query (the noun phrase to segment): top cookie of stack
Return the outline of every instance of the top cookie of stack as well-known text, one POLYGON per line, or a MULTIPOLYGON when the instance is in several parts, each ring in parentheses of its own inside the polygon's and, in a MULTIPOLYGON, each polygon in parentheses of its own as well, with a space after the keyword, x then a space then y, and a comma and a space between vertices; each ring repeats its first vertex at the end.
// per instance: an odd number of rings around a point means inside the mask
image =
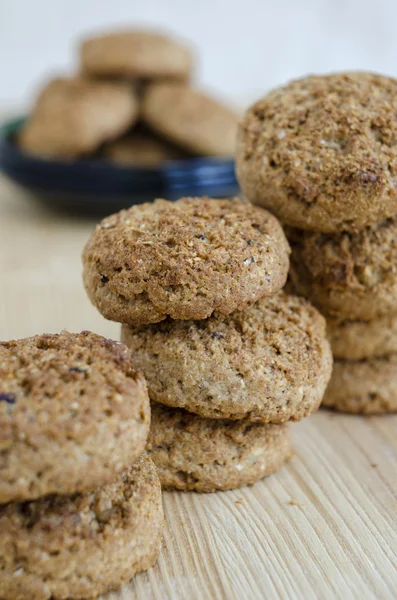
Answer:
POLYGON ((285 224, 307 230, 328 233, 337 233, 341 231, 357 231, 367 226, 376 224, 397 213, 397 119, 397 80, 365 72, 324 76, 313 76, 298 80, 271 92, 247 111, 239 133, 237 156, 237 175, 244 193, 251 202, 271 209, 285 224))
POLYGON ((225 315, 254 303, 263 296, 273 295, 285 285, 289 264, 289 247, 279 222, 268 212, 238 199, 228 200, 216 200, 208 198, 183 198, 176 202, 162 200, 135 206, 105 219, 98 225, 84 251, 84 281, 89 297, 101 313, 108 319, 132 325, 155 323, 163 320, 168 316, 174 319, 206 319, 216 312, 225 315))
POLYGON ((397 289, 397 244, 395 235, 397 207, 397 80, 371 73, 347 73, 303 78, 271 92, 248 110, 239 132, 237 159, 237 174, 244 193, 252 203, 268 207, 288 226, 287 233, 292 246, 291 279, 294 288, 318 306, 327 317, 336 361, 334 373, 325 400, 328 405, 355 412, 383 412, 397 409, 396 377, 393 368, 396 358, 397 337, 395 333, 397 289))

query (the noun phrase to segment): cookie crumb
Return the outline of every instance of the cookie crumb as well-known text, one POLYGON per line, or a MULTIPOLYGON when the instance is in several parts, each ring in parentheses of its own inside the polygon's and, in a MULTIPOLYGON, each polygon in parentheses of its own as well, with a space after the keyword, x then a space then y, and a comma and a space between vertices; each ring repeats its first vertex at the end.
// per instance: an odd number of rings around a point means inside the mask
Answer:
POLYGON ((370 465, 372 468, 376 468, 378 467, 378 463, 370 463, 370 465))
POLYGON ((240 498, 236 500, 235 503, 236 504, 240 505, 244 503, 243 499, 241 498, 240 498))

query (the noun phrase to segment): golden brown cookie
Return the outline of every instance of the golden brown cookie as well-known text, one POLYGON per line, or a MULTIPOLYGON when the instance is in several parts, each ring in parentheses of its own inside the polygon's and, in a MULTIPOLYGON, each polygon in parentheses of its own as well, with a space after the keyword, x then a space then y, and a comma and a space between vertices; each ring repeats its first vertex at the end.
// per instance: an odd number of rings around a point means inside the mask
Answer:
POLYGON ((136 327, 122 326, 122 340, 133 350, 134 360, 145 375, 151 400, 175 407, 180 407, 206 418, 239 419, 276 423, 291 420, 300 420, 318 408, 331 374, 332 360, 323 317, 304 299, 281 293, 269 298, 263 298, 250 307, 227 316, 217 315, 203 321, 165 321, 155 325, 136 327))
POLYGON ((52 157, 74 157, 95 151, 103 142, 118 137, 133 125, 138 115, 138 102, 131 86, 123 83, 112 83, 92 81, 77 77, 75 78, 58 78, 49 82, 38 98, 36 105, 18 137, 18 143, 23 150, 36 155, 52 157))
POLYGON ((163 514, 160 484, 155 466, 147 456, 143 455, 133 466, 117 476, 116 480, 106 486, 71 496, 51 496, 23 504, 13 503, 0 507, 0 597, 4 600, 36 600, 90 598, 120 587, 136 574, 154 565, 159 554, 163 530, 163 514))
POLYGON ((231 156, 235 153, 238 119, 237 115, 231 109, 212 98, 184 84, 161 83, 149 86, 143 98, 141 111, 143 120, 155 131, 166 137, 171 141, 196 154, 203 155, 231 156))
POLYGON ((323 405, 343 412, 369 414, 383 414, 397 411, 397 354, 393 354, 387 357, 367 359, 359 361, 349 360, 336 360, 330 382, 324 396, 323 405))
POLYGON ((83 72, 91 76, 102 77, 121 77, 133 79, 169 79, 184 80, 190 77, 193 66, 193 55, 190 49, 183 43, 160 33, 147 31, 132 30, 126 31, 112 32, 85 40, 81 47, 81 62, 83 72))
POLYGON ((165 161, 182 159, 188 156, 186 152, 162 139, 147 132, 133 132, 106 145, 103 151, 103 155, 115 163, 124 166, 156 166, 165 161))
POLYGON ((0 342, 0 503, 36 498, 48 494, 68 494, 105 484, 114 479, 117 473, 129 466, 142 452, 145 446, 150 420, 150 407, 144 378, 135 370, 130 351, 121 344, 89 332, 77 334, 63 332, 59 334, 46 334, 9 342, 0 342))
POLYGON ((297 292, 310 300, 323 312, 341 319, 354 319, 367 320, 376 319, 381 316, 396 312, 397 302, 397 218, 394 217, 355 233, 343 233, 332 235, 318 234, 290 229, 286 230, 292 248, 290 277, 297 292))
POLYGON ((397 79, 362 72, 305 77, 273 91, 253 105, 247 112, 240 128, 237 155, 237 176, 244 193, 250 201, 268 208, 286 224, 299 228, 322 232, 354 231, 379 222, 397 213, 397 121, 395 117, 397 110, 397 79))
POLYGON ((384 357, 397 352, 397 315, 394 314, 381 317, 371 321, 348 320, 342 321, 335 319, 327 318, 327 330, 333 353, 336 358, 358 360, 375 357, 384 357))
POLYGON ((281 226, 270 213, 238 199, 218 200, 207 198, 183 198, 176 202, 162 200, 135 206, 104 219, 93 233, 83 253, 85 287, 92 302, 106 318, 123 323, 141 324, 161 321, 168 316, 174 319, 205 319, 215 311, 225 314, 254 302, 263 296, 273 294, 284 285, 289 265, 289 248, 281 226))
POLYGON ((181 409, 174 409, 152 402, 152 420, 147 449, 157 468, 161 484, 164 489, 192 490, 199 492, 211 492, 236 488, 251 484, 276 471, 291 457, 292 453, 289 436, 289 428, 287 424, 278 425, 255 423, 245 420, 232 421, 223 419, 205 419, 181 409))

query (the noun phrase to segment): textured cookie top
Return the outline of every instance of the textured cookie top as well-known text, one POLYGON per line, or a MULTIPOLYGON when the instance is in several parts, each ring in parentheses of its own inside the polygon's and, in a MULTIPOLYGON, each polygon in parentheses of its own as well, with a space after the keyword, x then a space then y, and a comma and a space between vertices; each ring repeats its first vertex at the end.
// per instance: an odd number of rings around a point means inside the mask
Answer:
POLYGON ((83 253, 85 287, 92 301, 106 318, 125 323, 140 324, 160 321, 169 316, 174 319, 205 319, 215 311, 225 314, 254 302, 264 295, 271 295, 284 285, 289 265, 289 247, 281 227, 276 218, 265 211, 240 200, 218 200, 207 198, 184 198, 174 202, 161 200, 136 206, 104 219, 96 228, 83 253))
POLYGON ((181 159, 186 157, 187 153, 175 146, 149 133, 135 132, 110 143, 104 148, 104 155, 116 163, 124 165, 135 165, 146 166, 157 165, 163 161, 181 159))
POLYGON ((134 359, 145 374, 151 400, 172 406, 180 407, 204 417, 240 419, 245 417, 262 422, 278 422, 301 419, 318 407, 331 371, 332 361, 329 345, 325 336, 325 319, 304 299, 280 293, 272 297, 262 299, 250 307, 227 316, 214 316, 204 321, 165 321, 157 325, 134 328, 123 326, 122 339, 133 351, 134 359))
POLYGON ((296 290, 309 298, 324 311, 340 318, 352 318, 368 320, 389 313, 396 312, 397 300, 397 218, 390 218, 375 226, 369 227, 357 233, 342 233, 335 235, 318 234, 289 229, 287 233, 292 246, 291 277, 296 290))
POLYGON ((347 73, 324 76, 313 76, 294 81, 271 92, 252 106, 247 112, 240 129, 237 157, 237 173, 244 192, 251 201, 269 208, 285 223, 299 228, 327 232, 359 229, 397 213, 397 80, 379 75, 366 73, 347 73))
POLYGON ((193 56, 191 50, 183 44, 160 33, 136 30, 128 31, 114 32, 91 38, 84 41, 81 48, 81 61, 83 71, 90 75, 115 77, 114 76, 144 79, 161 78, 184 79, 188 78, 192 70, 193 62, 193 56))
POLYGON ((0 342, 0 447, 1 451, 0 474, 0 503, 15 499, 34 498, 45 493, 65 493, 99 485, 112 479, 116 473, 127 466, 141 453, 145 443, 149 424, 149 404, 144 378, 134 368, 131 355, 125 346, 89 332, 77 334, 62 332, 7 342, 0 342))
POLYGON ((209 155, 232 156, 235 152, 237 134, 238 118, 236 113, 216 100, 186 85, 181 84, 161 83, 149 86, 144 96, 142 104, 142 118, 155 130, 194 153, 209 155))
POLYGON ((45 156, 75 156, 93 151, 103 142, 124 133, 135 121, 138 115, 138 102, 131 87, 120 82, 111 83, 87 80, 81 77, 73 78, 58 78, 49 82, 39 96, 31 116, 19 135, 19 144, 26 151, 45 156))

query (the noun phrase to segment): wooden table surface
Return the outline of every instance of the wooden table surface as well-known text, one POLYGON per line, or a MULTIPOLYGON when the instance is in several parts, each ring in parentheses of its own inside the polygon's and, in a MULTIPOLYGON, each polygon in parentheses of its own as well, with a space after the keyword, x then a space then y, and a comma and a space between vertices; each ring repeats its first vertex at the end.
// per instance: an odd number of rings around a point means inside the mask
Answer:
MULTIPOLYGON (((216 494, 164 493, 166 526, 163 549, 157 566, 137 578, 118 593, 110 594, 107 599, 206 600, 217 599, 238 600, 265 599, 397 599, 397 416, 369 418, 346 416, 321 411, 316 415, 293 426, 295 456, 281 471, 251 487, 216 494)), ((81 281, 80 252, 95 222, 77 220, 52 213, 32 201, 4 179, 0 179, 0 274, 1 278, 0 337, 6 339, 47 332, 88 329, 118 339, 119 326, 105 321, 90 304, 85 295, 81 281)))

